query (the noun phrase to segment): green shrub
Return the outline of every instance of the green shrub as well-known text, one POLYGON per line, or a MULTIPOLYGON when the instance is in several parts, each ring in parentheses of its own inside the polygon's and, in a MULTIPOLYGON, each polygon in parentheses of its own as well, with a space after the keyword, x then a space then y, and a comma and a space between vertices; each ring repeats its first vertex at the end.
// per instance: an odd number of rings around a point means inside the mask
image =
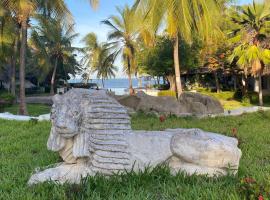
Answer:
POLYGON ((170 88, 171 87, 167 84, 158 84, 160 85, 156 84, 152 86, 154 87, 153 88, 161 90, 169 90, 170 88))
POLYGON ((15 99, 15 98, 12 94, 4 92, 5 93, 0 93, 0 104, 5 105, 3 106, 8 106, 12 105, 15 99))

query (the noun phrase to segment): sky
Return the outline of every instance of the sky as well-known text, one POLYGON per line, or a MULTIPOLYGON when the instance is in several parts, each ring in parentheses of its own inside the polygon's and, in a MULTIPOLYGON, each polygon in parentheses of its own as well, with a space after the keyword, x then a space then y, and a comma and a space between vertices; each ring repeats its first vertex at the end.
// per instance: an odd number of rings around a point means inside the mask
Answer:
MULTIPOLYGON (((105 24, 101 24, 101 21, 106 19, 113 15, 117 14, 116 7, 117 6, 123 7, 127 4, 132 6, 133 0, 101 0, 97 9, 95 10, 92 9, 88 1, 89 0, 66 0, 67 4, 74 17, 75 23, 76 23, 75 27, 75 31, 80 34, 78 38, 75 42, 75 46, 83 47, 83 45, 80 41, 87 33, 93 32, 97 34, 99 42, 105 42, 109 31, 105 24)), ((121 60, 122 59, 118 58, 115 63, 115 64, 119 69, 115 76, 118 78, 126 76, 123 72, 121 60)))
MULTIPOLYGON (((106 42, 107 34, 109 30, 106 26, 100 23, 101 21, 106 19, 113 15, 117 14, 116 7, 117 6, 123 7, 125 4, 132 5, 135 0, 100 0, 98 9, 94 10, 90 7, 88 0, 66 0, 67 4, 74 17, 75 23, 76 23, 75 27, 75 31, 80 34, 74 45, 78 47, 82 47, 84 45, 80 41, 87 33, 94 32, 96 33, 100 42, 106 42)), ((124 77, 125 75, 122 69, 122 64, 120 59, 117 59, 115 65, 118 66, 119 70, 116 75, 116 77, 124 77)), ((253 0, 238 0, 239 4, 244 4, 249 3, 253 0)))

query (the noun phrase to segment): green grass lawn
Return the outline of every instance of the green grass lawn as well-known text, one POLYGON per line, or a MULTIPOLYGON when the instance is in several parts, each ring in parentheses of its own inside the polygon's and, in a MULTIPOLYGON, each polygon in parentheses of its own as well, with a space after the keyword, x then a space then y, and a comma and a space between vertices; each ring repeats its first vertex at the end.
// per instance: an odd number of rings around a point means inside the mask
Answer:
MULTIPOLYGON (((47 105, 41 104, 27 104, 27 106, 28 112, 30 116, 38 116, 43 114, 47 114, 50 113, 51 107, 47 105)), ((7 107, 5 107, 3 108, 3 112, 9 112, 13 114, 17 114, 19 109, 19 105, 17 104, 7 107)))
POLYGON ((162 124, 157 117, 140 114, 133 117, 132 122, 133 129, 157 130, 163 130, 167 128, 201 128, 208 131, 216 132, 227 135, 231 135, 231 129, 237 128, 241 143, 240 144, 243 154, 240 165, 239 174, 235 177, 212 178, 200 177, 185 177, 182 173, 175 176, 171 176, 166 168, 162 167, 156 169, 152 172, 145 172, 138 175, 132 174, 117 176, 107 179, 103 177, 90 178, 84 181, 79 185, 67 185, 61 186, 48 183, 30 187, 27 186, 27 182, 31 174, 36 167, 43 167, 60 161, 58 154, 51 152, 46 149, 46 143, 50 129, 50 122, 39 122, 36 124, 29 122, 20 122, 0 120, 0 200, 22 200, 26 199, 33 200, 41 200, 45 199, 52 200, 91 199, 95 200, 102 199, 108 199, 112 200, 117 199, 150 199, 193 199, 219 199, 244 199, 244 196, 239 193, 239 183, 242 178, 247 177, 252 177, 260 182, 270 177, 270 112, 260 112, 236 117, 221 117, 208 119, 180 118, 170 117, 162 124))

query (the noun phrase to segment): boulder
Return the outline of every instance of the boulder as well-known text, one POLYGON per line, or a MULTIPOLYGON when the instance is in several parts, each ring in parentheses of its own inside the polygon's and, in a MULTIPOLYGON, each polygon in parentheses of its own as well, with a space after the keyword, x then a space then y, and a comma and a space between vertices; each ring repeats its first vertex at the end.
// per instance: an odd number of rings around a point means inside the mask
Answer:
POLYGON ((173 97, 159 97, 149 96, 143 92, 139 92, 135 95, 131 96, 121 96, 115 97, 121 105, 125 106, 136 111, 142 111, 146 113, 162 114, 169 115, 184 116, 195 115, 200 116, 204 116, 212 114, 220 114, 225 112, 223 108, 219 101, 209 96, 200 94, 198 93, 184 92, 178 100, 173 97))

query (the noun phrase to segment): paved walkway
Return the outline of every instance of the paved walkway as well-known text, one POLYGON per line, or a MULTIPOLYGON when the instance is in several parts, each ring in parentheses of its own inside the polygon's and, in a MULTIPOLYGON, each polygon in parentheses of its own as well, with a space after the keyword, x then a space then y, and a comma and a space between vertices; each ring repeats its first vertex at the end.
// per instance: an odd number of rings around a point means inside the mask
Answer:
POLYGON ((229 116, 234 116, 241 115, 245 113, 250 113, 260 111, 265 111, 270 110, 270 107, 263 107, 257 106, 254 106, 250 107, 242 107, 238 109, 231 110, 227 110, 224 112, 225 113, 220 115, 229 116))
MULTIPOLYGON (((241 115, 245 113, 251 113, 261 111, 265 111, 270 110, 270 107, 264 107, 255 106, 251 107, 243 107, 238 109, 232 110, 227 110, 222 114, 207 116, 204 117, 209 117, 226 116, 236 116, 241 115)), ((46 120, 46 121, 50 120, 50 114, 41 115, 37 117, 25 116, 19 115, 15 115, 5 112, 7 113, 0 113, 0 119, 12 120, 23 121, 28 121, 34 119, 39 120, 37 121, 42 121, 46 120)))

